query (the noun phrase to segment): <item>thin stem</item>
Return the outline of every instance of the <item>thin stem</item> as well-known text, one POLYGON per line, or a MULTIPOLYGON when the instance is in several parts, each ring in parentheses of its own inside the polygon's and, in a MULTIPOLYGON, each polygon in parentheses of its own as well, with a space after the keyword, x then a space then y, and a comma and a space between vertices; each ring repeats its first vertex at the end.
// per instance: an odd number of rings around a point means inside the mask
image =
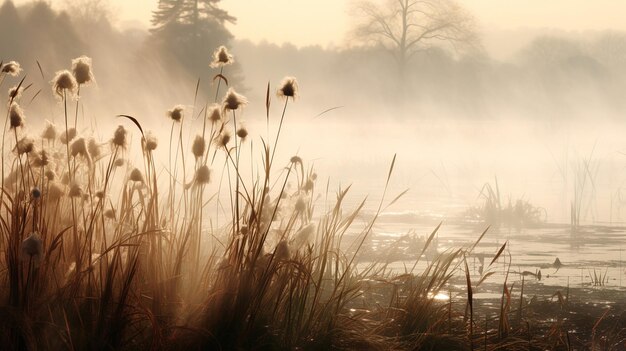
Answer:
POLYGON ((272 153, 270 161, 270 170, 273 163, 273 161, 281 131, 285 114, 288 101, 288 98, 286 98, 281 117, 274 145, 274 148, 272 149, 272 153))
POLYGON ((239 233, 240 227, 239 199, 239 174, 240 176, 239 169, 239 147, 237 143, 237 132, 236 111, 232 109, 233 117, 234 132, 235 154, 235 159, 236 157, 235 164, 236 181, 235 190, 235 207, 236 233, 239 233))
MULTIPOLYGON (((215 102, 217 102, 219 92, 222 78, 219 78, 215 96, 214 101, 215 102)), ((221 66, 220 71, 220 75, 223 75, 223 72, 224 66, 221 66)))
POLYGON ((80 98, 80 90, 81 86, 82 85, 78 84, 76 105, 75 110, 74 128, 77 130, 78 130, 77 123, 78 114, 80 98))
MULTIPOLYGON (((71 168, 70 155, 69 143, 68 122, 67 99, 67 92, 65 88, 63 91, 64 113, 66 143, 66 147, 67 167, 68 177, 70 181, 70 185, 73 184, 73 176, 71 168)), ((72 197, 70 200, 71 204, 73 229, 74 241, 74 245, 76 257, 76 272, 80 271, 81 265, 79 245, 78 234, 76 223, 75 206, 74 198, 72 197)))

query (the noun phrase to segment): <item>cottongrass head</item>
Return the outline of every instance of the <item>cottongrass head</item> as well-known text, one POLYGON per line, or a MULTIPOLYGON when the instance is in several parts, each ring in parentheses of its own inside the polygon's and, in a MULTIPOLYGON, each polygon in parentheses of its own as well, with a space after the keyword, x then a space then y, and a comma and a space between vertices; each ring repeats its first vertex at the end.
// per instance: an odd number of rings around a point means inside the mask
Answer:
POLYGON ((104 217, 108 219, 115 220, 116 218, 115 211, 112 209, 108 209, 104 211, 104 217))
POLYGON ((9 109, 9 116, 10 128, 12 129, 24 126, 25 116, 23 111, 17 102, 13 101, 10 106, 9 109))
POLYGON ((70 147, 70 152, 73 157, 77 157, 78 155, 82 156, 86 161, 87 159, 88 164, 92 164, 92 159, 90 154, 89 154, 86 140, 82 137, 79 137, 81 138, 77 138, 74 142, 73 141, 70 147))
POLYGON ((244 106, 249 102, 244 96, 239 94, 231 87, 228 90, 222 102, 222 104, 224 111, 235 110, 239 109, 239 108, 244 106))
POLYGON ((16 76, 20 74, 22 70, 21 67, 19 63, 15 61, 11 61, 2 65, 0 72, 8 74, 12 76, 16 76))
POLYGON ((43 253, 43 242, 38 232, 32 232, 27 238, 22 241, 20 249, 21 253, 21 259, 26 262, 31 262, 36 263, 40 260, 43 253))
POLYGON ((198 184, 208 184, 210 181, 211 176, 211 172, 208 166, 207 165, 203 165, 196 170, 195 177, 195 182, 198 184))
POLYGON ((46 121, 46 125, 41 135, 42 138, 49 141, 51 140, 55 140, 58 134, 58 132, 55 124, 49 121, 46 121))
POLYGON ((55 78, 52 81, 53 91, 61 98, 63 98, 65 94, 69 92, 72 96, 76 89, 78 84, 75 78, 71 72, 66 70, 56 72, 55 78))
POLYGON ((96 159, 96 160, 100 158, 102 152, 100 146, 97 141, 93 138, 89 138, 89 140, 87 146, 87 150, 92 159, 96 159))
POLYGON ((63 133, 59 138, 62 144, 68 144, 68 142, 73 140, 77 135, 77 131, 76 129, 72 127, 67 129, 66 133, 63 133))
POLYGON ((214 103, 208 107, 208 118, 213 124, 220 122, 222 119, 222 109, 220 105, 216 103, 214 103))
POLYGON ((298 95, 298 85, 297 81, 295 77, 285 77, 282 81, 278 90, 276 94, 280 97, 287 98, 291 97, 293 101, 298 95))
POLYGON ((25 88, 21 87, 14 86, 8 90, 8 96, 10 101, 18 100, 20 99, 25 88))
POLYGON ((127 131, 122 125, 118 125, 117 129, 115 130, 114 135, 111 141, 113 145, 117 147, 126 148, 127 142, 127 136, 128 132, 127 131))
POLYGON ((206 143, 205 139, 201 136, 197 135, 194 140, 193 144, 192 145, 192 152, 195 158, 198 159, 205 155, 204 154, 206 147, 206 143))
POLYGON ((76 197, 74 198, 81 197, 82 197, 83 191, 79 183, 75 181, 71 183, 68 195, 71 197, 76 197))
POLYGON ((214 68, 221 67, 234 63, 234 60, 232 55, 231 55, 226 47, 222 45, 222 46, 218 47, 214 53, 213 54, 213 59, 210 65, 210 67, 214 68))
POLYGON ((309 177, 303 186, 302 189, 306 192, 310 192, 313 190, 315 183, 313 179, 310 178, 309 177))
POLYGON ((27 136, 22 138, 16 143, 16 145, 14 151, 16 151, 18 155, 20 155, 30 153, 34 150, 34 140, 27 136))
POLYGON ((44 149, 37 151, 33 157, 31 158, 31 162, 34 167, 43 167, 48 165, 50 161, 50 159, 48 153, 45 149, 44 149))
POLYGON ((31 189, 31 197, 34 199, 39 199, 41 196, 41 190, 37 187, 36 186, 31 189))
POLYGON ((243 125, 236 131, 236 135, 244 142, 249 134, 246 127, 243 125))
POLYGON ((86 56, 81 56, 72 60, 72 72, 74 76, 77 83, 81 85, 89 84, 91 82, 95 80, 92 71, 92 59, 86 56))
POLYGON ((224 129, 220 134, 216 136, 214 140, 215 144, 219 147, 227 148, 227 146, 231 139, 231 134, 229 130, 224 129))
POLYGON ((141 172, 138 168, 134 168, 131 172, 129 176, 129 180, 138 183, 142 183, 144 182, 144 178, 142 173, 141 172))
POLYGON ((300 196, 299 196, 296 201, 294 208, 295 212, 300 213, 305 211, 307 207, 304 197, 300 196))
POLYGON ((47 180, 50 181, 54 181, 56 178, 57 177, 55 172, 53 171, 55 170, 47 169, 44 174, 47 180))
POLYGON ((176 105, 171 109, 167 111, 167 116, 175 122, 181 122, 184 116, 184 106, 182 105, 176 105))
POLYGON ((297 156, 293 156, 290 158, 290 162, 294 164, 301 164, 303 163, 302 158, 296 155, 297 156))
POLYGON ((158 144, 158 140, 154 134, 150 131, 148 131, 145 138, 144 142, 144 146, 146 150, 150 151, 154 151, 157 148, 158 144))

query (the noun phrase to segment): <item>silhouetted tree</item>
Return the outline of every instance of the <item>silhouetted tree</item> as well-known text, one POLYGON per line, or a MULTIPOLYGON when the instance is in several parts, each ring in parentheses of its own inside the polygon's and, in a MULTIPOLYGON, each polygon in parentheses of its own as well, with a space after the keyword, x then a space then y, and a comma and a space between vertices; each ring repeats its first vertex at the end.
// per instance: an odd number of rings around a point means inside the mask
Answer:
POLYGON ((31 60, 34 58, 39 60, 46 58, 43 66, 58 67, 60 63, 62 68, 68 64, 69 60, 84 53, 85 46, 84 42, 80 39, 67 12, 55 12, 48 3, 42 1, 33 3, 32 9, 31 7, 24 18, 25 28, 24 38, 28 38, 29 45, 28 52, 23 53, 28 55, 31 60))
POLYGON ((400 79, 404 79, 408 61, 418 52, 427 48, 437 42, 444 42, 457 47, 461 44, 473 44, 476 40, 473 18, 453 0, 385 0, 385 4, 378 4, 370 0, 360 0, 355 5, 355 12, 360 18, 353 32, 355 39, 364 43, 377 45, 382 47, 393 55, 398 68, 400 79))
POLYGON ((156 41, 158 46, 172 56, 189 71, 198 74, 208 69, 208 64, 212 52, 220 45, 226 44, 232 39, 232 35, 225 27, 225 23, 235 23, 236 19, 227 12, 218 7, 220 0, 160 0, 157 9, 153 13, 152 25, 152 36, 156 41))

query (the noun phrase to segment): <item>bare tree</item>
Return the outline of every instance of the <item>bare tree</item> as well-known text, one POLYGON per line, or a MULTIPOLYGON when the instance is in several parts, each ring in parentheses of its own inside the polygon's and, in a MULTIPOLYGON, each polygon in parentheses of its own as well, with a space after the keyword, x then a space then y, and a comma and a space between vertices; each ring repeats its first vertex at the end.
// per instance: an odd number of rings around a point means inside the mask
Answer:
POLYGON ((404 78, 407 63, 414 54, 432 45, 444 43, 452 45, 456 49, 463 45, 469 45, 473 46, 476 42, 473 17, 452 0, 386 0, 382 5, 370 0, 358 0, 354 5, 354 12, 358 17, 356 26, 353 32, 354 38, 364 43, 382 46, 395 57, 400 76, 404 78))

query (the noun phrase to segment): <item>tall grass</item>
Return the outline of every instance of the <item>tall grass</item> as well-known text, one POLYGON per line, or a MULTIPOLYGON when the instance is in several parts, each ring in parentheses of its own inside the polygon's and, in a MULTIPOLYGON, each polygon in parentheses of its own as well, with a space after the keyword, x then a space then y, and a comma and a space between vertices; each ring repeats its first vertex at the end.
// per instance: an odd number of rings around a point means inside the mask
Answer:
MULTIPOLYGON (((474 287, 465 257, 471 253, 487 231, 469 248, 448 249, 417 272, 416 267, 432 243, 439 226, 432 232, 411 268, 403 273, 388 270, 387 263, 362 261, 361 253, 380 213, 405 193, 387 200, 387 190, 396 162, 395 155, 385 177, 385 190, 372 217, 362 222, 366 199, 350 207, 346 201, 351 187, 337 190, 335 200, 326 206, 316 206, 316 196, 333 197, 328 187, 319 191, 317 174, 298 155, 284 161, 276 151, 289 121, 289 106, 295 102, 298 87, 294 78, 286 78, 278 87, 279 117, 274 116, 271 85, 267 86, 265 103, 267 130, 253 138, 238 122, 246 101, 230 87, 227 93, 219 90, 228 84, 226 61, 215 65, 215 98, 205 100, 203 108, 175 106, 168 114, 172 121, 168 150, 167 166, 163 170, 155 152, 159 143, 138 116, 118 115, 109 140, 99 141, 92 135, 76 135, 79 95, 90 93, 86 85, 53 84, 63 110, 61 129, 49 124, 38 138, 27 137, 31 128, 12 119, 12 111, 21 99, 13 95, 8 98, 4 145, 0 207, 0 345, 9 349, 49 349, 53 350, 220 349, 474 349, 481 332, 477 325, 473 290, 494 272, 485 272, 474 287), (452 293, 447 303, 437 301, 436 295, 452 289, 451 280, 464 271, 468 297, 459 301, 470 310, 467 320, 452 311, 452 293), (202 132, 190 143, 184 138, 195 127, 193 116, 202 118, 202 132), (226 223, 216 226, 219 210, 227 214, 226 223), (76 103, 73 127, 67 104, 76 103), (252 159, 251 170, 244 169, 243 159, 252 159)), ((511 293, 505 280, 498 331, 500 339, 507 338, 511 293)), ((492 259, 490 266, 502 255, 506 243, 492 259)), ((4 82, 8 72, 1 71, 0 82, 4 82)))

